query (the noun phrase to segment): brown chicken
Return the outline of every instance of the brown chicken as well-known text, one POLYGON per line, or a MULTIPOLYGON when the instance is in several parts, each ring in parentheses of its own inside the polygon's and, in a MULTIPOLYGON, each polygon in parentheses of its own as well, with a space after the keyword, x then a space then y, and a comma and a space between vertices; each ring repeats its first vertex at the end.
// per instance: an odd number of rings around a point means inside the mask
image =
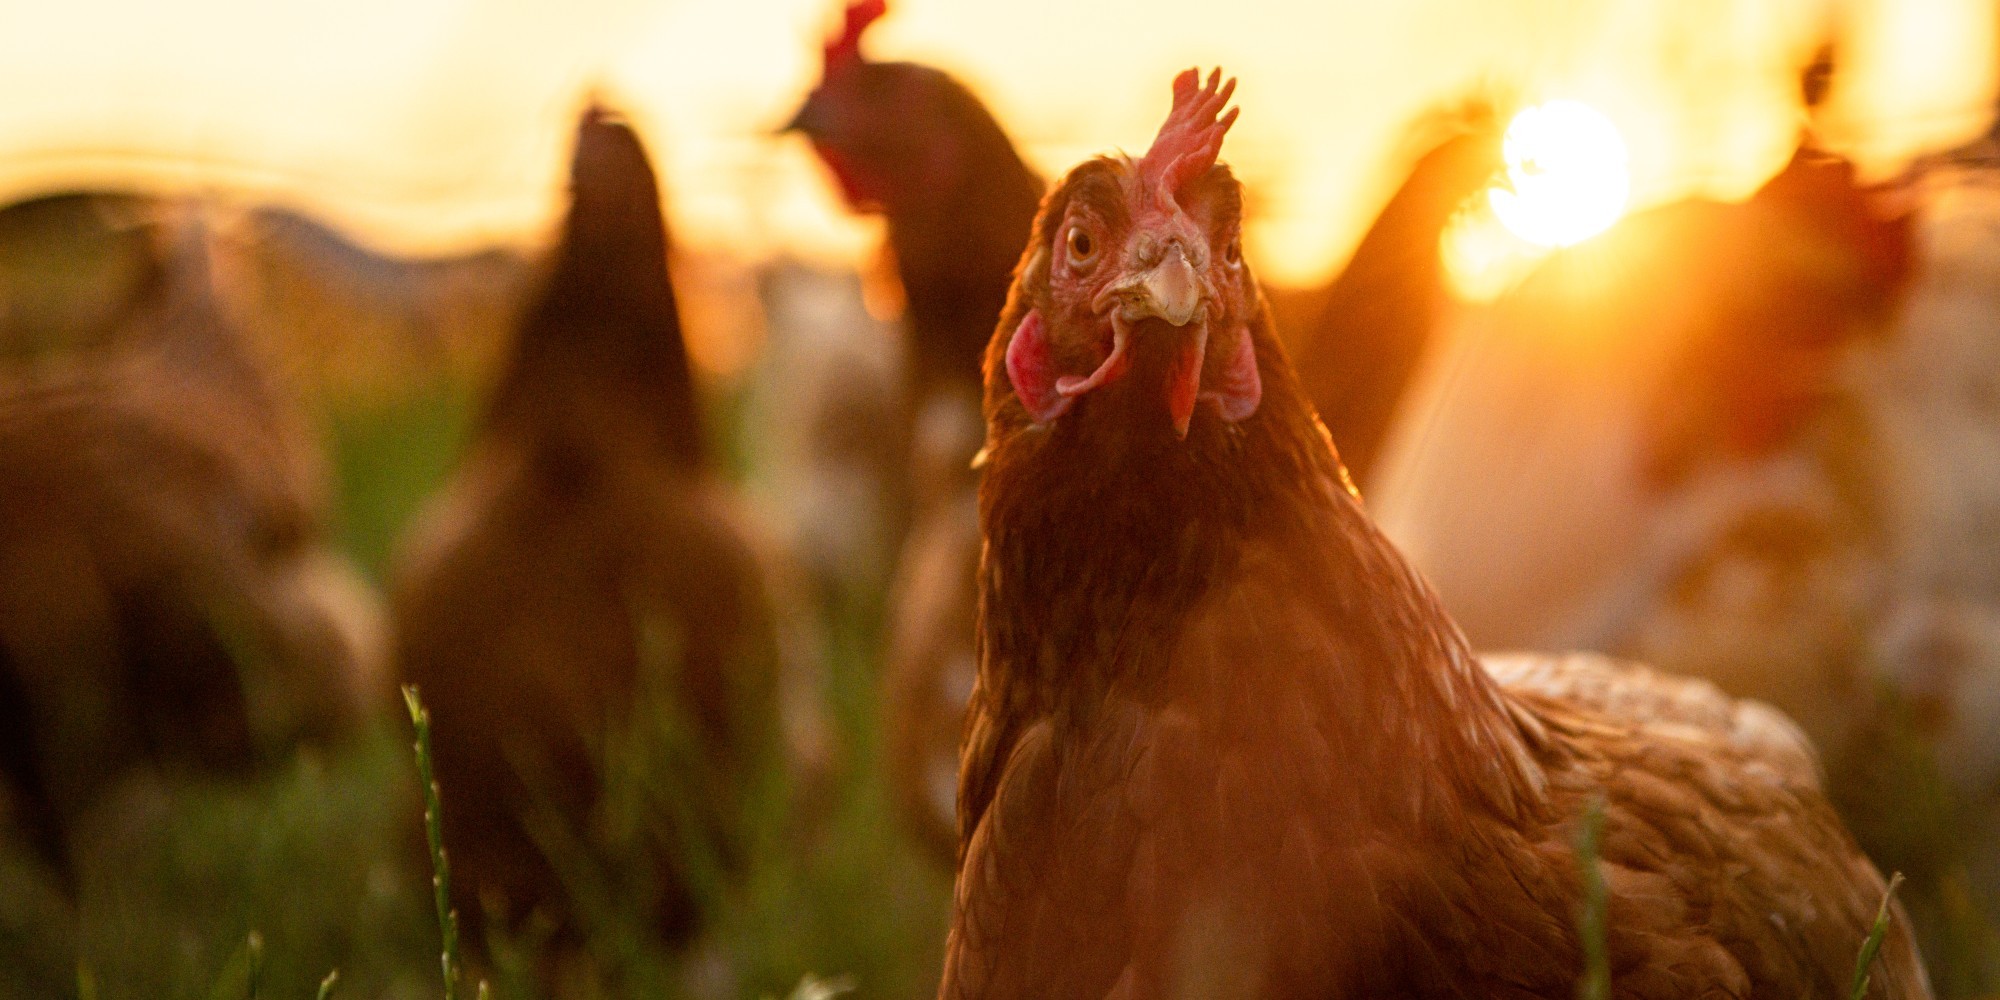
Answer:
POLYGON ((142 770, 239 774, 284 758, 301 740, 330 738, 350 729, 387 696, 379 607, 354 570, 328 547, 325 471, 305 429, 213 296, 205 230, 191 219, 158 228, 121 317, 79 347, 0 373, 0 777, 31 840, 64 878, 74 878, 68 833, 112 785, 142 770))
POLYGON ((666 236, 653 174, 637 137, 627 128, 592 111, 579 130, 572 178, 573 202, 546 286, 528 312, 469 453, 408 544, 396 596, 400 671, 420 688, 435 718, 436 770, 446 795, 445 838, 454 855, 456 906, 476 947, 488 905, 511 926, 534 913, 554 923, 561 946, 577 942, 589 917, 578 897, 636 912, 668 943, 684 942, 700 925, 694 880, 731 863, 748 783, 776 750, 775 640, 765 581, 752 546, 702 465, 702 436, 668 270, 666 236))
POLYGON ((1045 185, 1020 157, 991 113, 959 82, 930 66, 865 60, 857 49, 861 32, 886 9, 881 0, 864 0, 847 8, 843 31, 826 44, 824 77, 789 126, 808 135, 854 208, 886 214, 891 255, 906 298, 906 363, 909 374, 911 520, 889 599, 890 642, 884 678, 886 753, 895 800, 908 826, 948 865, 957 850, 953 816, 958 738, 974 671, 975 570, 978 558, 977 477, 968 466, 980 443, 980 362, 1045 185))
MULTIPOLYGON (((1099 158, 1076 167, 1047 200, 988 355, 979 678, 964 755, 960 808, 963 846, 942 997, 1371 996, 1570 997, 1585 961, 1577 923, 1583 874, 1572 846, 1578 819, 1600 802, 1612 996, 1826 997, 1844 992, 1885 887, 1821 796, 1808 745, 1777 714, 1703 686, 1583 658, 1480 665, 1424 582, 1368 521, 1275 336, 1260 292, 1240 255, 1241 186, 1215 158, 1234 112, 1219 116, 1233 88, 1188 72, 1175 81, 1175 108, 1143 159, 1099 158)), ((1914 945, 1899 918, 1885 941, 1870 996, 1929 997, 1914 945)))

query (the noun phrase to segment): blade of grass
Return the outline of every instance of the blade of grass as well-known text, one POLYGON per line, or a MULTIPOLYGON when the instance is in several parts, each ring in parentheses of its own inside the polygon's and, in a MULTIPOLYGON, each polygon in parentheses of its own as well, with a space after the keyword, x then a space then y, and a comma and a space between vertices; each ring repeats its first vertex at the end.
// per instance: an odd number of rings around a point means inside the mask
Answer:
POLYGON ((1851 983, 1850 994, 1851 1000, 1864 1000, 1870 984, 1870 971, 1877 958, 1890 924, 1891 916, 1890 906, 1896 892, 1904 879, 1900 871, 1892 874, 1872 927, 1859 952, 1851 983))
POLYGON ((415 733, 414 749, 424 794, 426 833, 433 870, 433 894, 442 943, 440 958, 444 1000, 457 1000, 461 967, 456 914, 450 905, 450 870, 443 842, 441 792, 433 771, 430 715, 422 705, 417 687, 405 684, 402 691, 415 733))
POLYGON ((1578 1000, 1606 1000, 1609 995, 1609 971, 1607 946, 1608 892, 1599 857, 1605 806, 1601 798, 1593 798, 1586 809, 1577 833, 1576 853, 1583 883, 1583 895, 1579 915, 1579 931, 1584 957, 1584 971, 1577 988, 1578 1000))
POLYGON ((259 1000, 264 954, 263 941, 260 933, 254 930, 249 933, 246 942, 246 947, 248 952, 246 996, 251 1000, 259 1000))
POLYGON ((239 996, 257 1000, 263 956, 263 941, 260 933, 252 930, 224 964, 209 991, 210 1000, 236 1000, 239 996))
MULTIPOLYGON (((829 978, 823 978, 811 973, 805 973, 785 1000, 832 1000, 856 990, 856 984, 851 976, 836 976, 829 978)), ((767 995, 765 1000, 774 1000, 767 995)))
POLYGON ((338 969, 331 970, 321 981, 316 996, 316 1000, 331 1000, 339 978, 338 969))

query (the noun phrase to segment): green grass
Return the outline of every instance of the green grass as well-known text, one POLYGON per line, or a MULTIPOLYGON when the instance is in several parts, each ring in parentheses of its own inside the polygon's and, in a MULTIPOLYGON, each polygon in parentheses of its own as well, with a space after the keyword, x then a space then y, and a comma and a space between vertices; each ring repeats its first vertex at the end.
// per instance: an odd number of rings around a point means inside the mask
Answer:
POLYGON ((1850 1000, 1865 1000, 1871 980, 1871 972, 1891 924, 1892 916, 1891 905, 1897 891, 1903 880, 1901 873, 1894 873, 1890 879, 1869 933, 1859 950, 1849 992, 1850 1000))
POLYGON ((456 1000, 462 975, 457 914, 450 905, 451 889, 450 867, 443 842, 443 817, 440 787, 434 775, 430 716, 421 703, 418 688, 405 684, 401 689, 415 737, 413 748, 424 802, 424 827, 432 874, 431 882, 433 901, 441 938, 440 967, 444 1000, 456 1000))
POLYGON ((478 411, 473 387, 466 380, 440 380, 414 388, 400 397, 356 404, 325 415, 326 435, 339 488, 334 519, 338 540, 372 580, 384 581, 397 538, 455 464, 478 411))
POLYGON ((260 991, 264 957, 264 947, 261 934, 253 929, 231 956, 210 989, 209 1000, 257 1000, 262 995, 260 991))
POLYGON ((1576 989, 1579 1000, 1607 1000, 1610 995, 1610 975, 1607 943, 1608 923, 1608 890, 1600 859, 1600 847, 1605 817, 1602 798, 1592 798, 1579 824, 1576 839, 1576 853, 1582 881, 1582 896, 1578 920, 1579 932, 1585 963, 1576 989))
POLYGON ((253 980, 262 997, 307 997, 329 969, 340 967, 346 995, 391 998, 435 997, 426 975, 426 929, 422 871, 415 863, 415 787, 399 740, 379 726, 330 754, 305 754, 276 773, 250 783, 188 778, 142 779, 130 784, 88 820, 81 836, 82 893, 74 918, 79 961, 93 993, 105 1000, 211 997, 219 983, 234 983, 232 996, 247 995, 253 980), (245 949, 252 931, 262 939, 254 968, 245 949))
POLYGON ((1916 932, 1938 996, 1990 998, 2000 994, 2000 884, 1985 883, 1973 874, 2000 834, 1957 799, 1913 708, 1886 686, 1877 693, 1880 710, 1845 758, 1829 761, 1829 772, 1842 777, 1830 790, 1835 806, 1880 867, 1907 875, 1898 897, 1916 932))
MULTIPOLYGON (((112 796, 79 830, 81 897, 73 908, 21 845, 0 843, 0 999, 199 1000, 213 996, 435 1000, 441 995, 436 898, 427 879, 423 786, 410 755, 409 722, 402 706, 384 704, 371 727, 343 745, 307 752, 252 781, 173 775, 140 778, 112 796), (253 969, 246 947, 252 931, 262 940, 253 969)), ((851 987, 858 996, 895 999, 933 996, 941 958, 950 880, 899 831, 882 775, 875 702, 880 626, 874 611, 848 609, 828 620, 824 702, 831 707, 839 756, 810 803, 770 803, 752 820, 739 873, 715 891, 713 926, 691 955, 663 953, 607 919, 592 954, 624 954, 633 989, 598 996, 827 998, 851 987)), ((373 577, 381 579, 396 537, 452 466, 474 410, 463 387, 434 384, 398 401, 328 415, 333 463, 345 488, 336 506, 340 542, 373 577)), ((509 980, 499 954, 533 955, 539 944, 530 937, 497 947, 492 996, 520 1000, 535 995, 524 976, 509 980)))

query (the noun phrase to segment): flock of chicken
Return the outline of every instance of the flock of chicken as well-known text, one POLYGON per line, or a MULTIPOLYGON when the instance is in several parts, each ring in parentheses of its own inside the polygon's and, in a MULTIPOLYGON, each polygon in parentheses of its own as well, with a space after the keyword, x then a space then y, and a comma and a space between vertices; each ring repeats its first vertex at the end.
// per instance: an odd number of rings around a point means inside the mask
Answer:
MULTIPOLYGON (((1843 163, 1807 150, 1748 203, 1660 208, 1553 259, 1492 307, 1452 306, 1441 283, 1438 235, 1496 167, 1493 109, 1454 110, 1423 124, 1424 149, 1341 275, 1323 290, 1264 290, 1241 253, 1242 187, 1220 160, 1234 84, 1186 73, 1150 151, 1085 161, 1047 191, 972 92, 935 68, 865 59, 858 43, 884 4, 862 0, 826 47, 823 78, 794 117, 855 209, 882 213, 905 307, 894 405, 842 381, 867 361, 835 336, 806 337, 786 372, 817 389, 783 411, 818 462, 787 482, 806 504, 787 560, 750 527, 718 474, 682 338, 656 181, 636 135, 597 110, 578 129, 569 217, 459 467, 404 540, 386 616, 328 539, 327 474, 296 415, 218 304, 199 221, 172 216, 115 237, 139 243, 124 293, 64 348, 0 373, 0 820, 68 880, 71 829, 120 778, 142 768, 241 772, 385 709, 394 677, 419 685, 432 711, 460 914, 476 949, 490 920, 581 933, 551 842, 603 829, 608 766, 643 770, 647 879, 620 887, 673 944, 700 931, 703 878, 729 869, 754 776, 773 766, 809 773, 824 753, 797 607, 871 574, 854 538, 896 546, 881 685, 891 784, 905 825, 958 874, 941 996, 1570 996, 1587 963, 1578 832, 1595 822, 1612 996, 1843 996, 1887 887, 1869 856, 1912 875, 1911 907, 1927 940, 1953 940, 2000 878, 2000 534, 2000 349, 1985 327, 2000 310, 2000 197, 1976 150, 1928 164, 1893 190, 1860 188, 1843 163), (1474 656, 1485 648, 1597 651, 1474 656)), ((1930 996, 1910 919, 1893 903, 1869 996, 1930 996)), ((772 278, 770 312, 797 305, 796 289, 772 278)))

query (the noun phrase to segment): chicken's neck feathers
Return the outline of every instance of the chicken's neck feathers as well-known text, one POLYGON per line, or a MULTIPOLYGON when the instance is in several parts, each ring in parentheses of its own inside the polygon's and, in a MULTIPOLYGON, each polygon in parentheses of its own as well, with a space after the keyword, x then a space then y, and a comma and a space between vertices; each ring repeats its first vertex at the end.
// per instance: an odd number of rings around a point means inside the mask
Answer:
MULTIPOLYGON (((1256 613, 1274 616, 1273 626, 1335 635, 1325 661, 1299 666, 1299 685, 1322 685, 1340 740, 1361 750, 1349 761, 1358 795, 1406 796, 1382 808, 1419 823, 1444 822, 1470 808, 1519 817, 1543 799, 1547 781, 1504 694, 1484 671, 1426 583, 1368 520, 1275 342, 1260 333, 1259 352, 1268 389, 1263 412, 1239 425, 1199 424, 1186 442, 1123 461, 1115 457, 1136 449, 1087 445, 1090 426, 1003 427, 988 444, 992 457, 981 500, 987 547, 982 565, 981 682, 996 702, 1032 716, 1083 717, 1111 691, 1158 692, 1188 620, 1240 589, 1278 595, 1256 613)), ((1087 425, 1094 417, 1081 408, 1068 419, 1087 425)), ((1215 662, 1205 669, 1234 672, 1238 664, 1215 662)))

